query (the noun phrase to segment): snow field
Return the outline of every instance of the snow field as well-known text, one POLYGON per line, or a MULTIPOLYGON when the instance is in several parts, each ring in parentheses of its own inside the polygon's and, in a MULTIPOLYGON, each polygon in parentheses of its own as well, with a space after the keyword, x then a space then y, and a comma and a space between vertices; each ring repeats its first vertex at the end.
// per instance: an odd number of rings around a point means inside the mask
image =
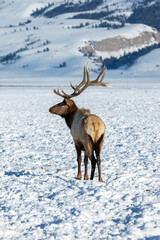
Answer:
MULTIPOLYGON (((75 179, 77 171, 76 153, 69 129, 65 126, 65 122, 60 117, 51 115, 48 111, 49 107, 60 101, 60 97, 53 95, 52 88, 0 88, 0 103, 1 107, 0 152, 1 165, 0 170, 0 239, 68 239, 149 239, 160 239, 160 186, 159 179, 160 175, 159 168, 160 161, 159 157, 160 149, 159 121, 160 115, 159 109, 160 103, 160 88, 152 89, 145 88, 111 89, 89 89, 75 100, 78 106, 88 108, 101 117, 106 125, 106 136, 101 156, 103 183, 99 183, 97 170, 93 181, 79 181, 75 179)), ((89 176, 90 174, 90 161, 89 163, 89 176)))

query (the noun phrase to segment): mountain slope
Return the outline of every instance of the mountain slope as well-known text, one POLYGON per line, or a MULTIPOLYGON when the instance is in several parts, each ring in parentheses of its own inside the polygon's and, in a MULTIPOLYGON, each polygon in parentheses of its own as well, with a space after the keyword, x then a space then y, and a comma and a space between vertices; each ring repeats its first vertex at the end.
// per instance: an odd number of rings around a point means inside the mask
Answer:
MULTIPOLYGON (((158 31, 144 25, 138 24, 126 24, 128 18, 132 17, 133 9, 133 2, 136 9, 146 2, 148 7, 149 1, 125 1, 119 1, 115 0, 111 1, 95 1, 54 1, 54 4, 47 1, 39 1, 35 4, 30 0, 23 2, 19 0, 10 2, 4 1, 0 2, 0 17, 2 20, 0 23, 0 68, 1 76, 5 77, 18 76, 60 76, 67 75, 73 77, 79 76, 84 63, 88 61, 91 69, 101 68, 103 64, 107 64, 108 68, 118 68, 121 66, 128 66, 134 64, 138 57, 158 47, 160 40, 158 31), (93 50, 87 53, 83 51, 87 47, 93 50), (87 18, 83 19, 76 17, 80 15, 87 18), (103 45, 103 51, 99 45, 103 45), (129 61, 127 65, 125 60, 129 61), (112 45, 116 44, 117 48, 112 45), (138 50, 138 54, 133 54, 137 52, 138 50)), ((154 65, 157 66, 157 59, 154 65)))
POLYGON ((127 22, 132 23, 142 23, 148 25, 157 29, 158 30, 160 30, 160 20, 159 22, 160 16, 160 3, 158 0, 157 2, 153 1, 153 2, 151 5, 152 0, 149 5, 146 6, 146 5, 139 6, 134 9, 132 14, 131 15, 127 20, 127 22))

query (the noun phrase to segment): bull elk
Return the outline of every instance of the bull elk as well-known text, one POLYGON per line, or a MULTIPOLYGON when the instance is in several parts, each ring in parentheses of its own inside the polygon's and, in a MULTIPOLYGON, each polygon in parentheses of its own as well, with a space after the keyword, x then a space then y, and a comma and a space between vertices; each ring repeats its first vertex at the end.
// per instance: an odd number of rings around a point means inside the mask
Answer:
POLYGON ((98 116, 91 114, 89 110, 83 108, 79 109, 75 103, 71 98, 77 96, 83 92, 87 87, 92 86, 101 86, 108 87, 109 82, 104 84, 103 80, 105 76, 106 72, 105 68, 101 71, 96 80, 90 81, 90 77, 88 67, 84 66, 84 74, 82 82, 78 85, 74 86, 70 83, 73 90, 74 90, 72 94, 66 94, 63 90, 59 91, 54 89, 54 93, 64 98, 63 101, 55 105, 49 109, 50 113, 58 115, 65 119, 67 126, 71 129, 71 134, 73 138, 77 154, 78 170, 77 180, 81 180, 81 151, 85 151, 84 158, 85 169, 84 180, 88 180, 87 168, 88 162, 88 157, 91 161, 91 174, 90 179, 93 180, 95 171, 96 164, 98 165, 99 181, 102 182, 101 172, 100 155, 102 147, 104 141, 105 131, 105 124, 98 116), (86 78, 87 75, 87 80, 86 78), (95 151, 95 156, 94 154, 95 151))

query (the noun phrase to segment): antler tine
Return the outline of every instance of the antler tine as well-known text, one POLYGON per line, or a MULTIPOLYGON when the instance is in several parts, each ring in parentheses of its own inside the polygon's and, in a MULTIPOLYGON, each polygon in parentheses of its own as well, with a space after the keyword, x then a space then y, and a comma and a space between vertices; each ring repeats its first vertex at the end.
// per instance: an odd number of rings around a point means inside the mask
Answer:
POLYGON ((107 68, 104 67, 103 69, 103 73, 102 71, 103 75, 100 81, 98 82, 102 83, 106 73, 107 69, 107 68))
POLYGON ((70 82, 70 86, 71 86, 74 91, 75 89, 75 88, 72 84, 72 82, 70 82))
POLYGON ((88 63, 87 66, 87 83, 91 82, 90 81, 90 76, 88 68, 88 63))
POLYGON ((61 90, 64 95, 63 97, 66 98, 71 98, 72 96, 72 94, 68 94, 63 91, 63 89, 61 90))
POLYGON ((84 63, 84 74, 82 83, 84 83, 82 84, 86 83, 86 69, 88 69, 88 63, 86 68, 86 65, 84 63))
MULTIPOLYGON (((96 79, 97 80, 90 81, 89 79, 88 84, 88 86, 103 86, 109 88, 114 88, 116 87, 108 86, 108 84, 112 83, 110 82, 104 83, 103 80, 105 76, 107 70, 108 69, 104 66, 102 70, 96 79), (100 80, 100 78, 102 74, 102 78, 100 80)), ((88 80, 89 78, 89 71, 88 73, 88 80)))
POLYGON ((53 90, 55 94, 62 96, 61 95, 59 91, 59 87, 56 91, 55 87, 53 90))
POLYGON ((80 89, 86 82, 86 65, 84 65, 84 73, 82 82, 77 86, 76 87, 76 91, 80 89))
POLYGON ((103 83, 105 84, 105 87, 110 88, 115 88, 117 87, 109 86, 107 85, 111 83, 112 82, 103 83))
MULTIPOLYGON (((72 84, 72 82, 70 82, 70 85, 74 91, 74 93, 77 93, 82 86, 86 83, 86 67, 84 64, 84 74, 82 82, 77 86, 77 85, 76 83, 74 87, 72 84)), ((87 65, 87 67, 88 67, 88 66, 87 65)))
POLYGON ((108 69, 104 66, 102 70, 96 79, 97 80, 91 81, 94 83, 102 82, 105 76, 107 70, 108 69), (100 78, 103 73, 102 79, 99 81, 99 77, 100 78))
POLYGON ((63 89, 61 90, 62 92, 61 94, 58 88, 57 91, 54 87, 54 90, 53 90, 55 94, 56 94, 64 98, 69 98, 69 95, 64 92, 63 89), (62 95, 62 93, 63 93, 63 94, 62 95))

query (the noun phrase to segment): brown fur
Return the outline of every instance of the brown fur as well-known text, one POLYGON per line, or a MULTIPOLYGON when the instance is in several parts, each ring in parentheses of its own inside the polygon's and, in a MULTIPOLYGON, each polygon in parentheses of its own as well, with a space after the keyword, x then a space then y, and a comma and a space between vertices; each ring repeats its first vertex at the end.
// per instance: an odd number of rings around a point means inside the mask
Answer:
POLYGON ((101 172, 100 159, 100 155, 104 139, 105 133, 105 125, 101 119, 97 116, 90 113, 90 110, 84 109, 79 109, 76 105, 74 101, 70 99, 64 99, 64 101, 50 108, 49 110, 52 114, 56 114, 61 116, 61 117, 65 118, 66 123, 71 130, 71 132, 75 145, 77 153, 78 171, 77 179, 81 179, 81 151, 85 151, 84 164, 85 162, 85 174, 84 179, 86 180, 88 179, 87 170, 88 158, 90 158, 92 167, 91 170, 91 175, 90 179, 93 181, 96 164, 98 165, 99 179, 99 181, 102 181, 101 172), (94 151, 95 151, 96 157, 96 159, 94 155, 94 151))

